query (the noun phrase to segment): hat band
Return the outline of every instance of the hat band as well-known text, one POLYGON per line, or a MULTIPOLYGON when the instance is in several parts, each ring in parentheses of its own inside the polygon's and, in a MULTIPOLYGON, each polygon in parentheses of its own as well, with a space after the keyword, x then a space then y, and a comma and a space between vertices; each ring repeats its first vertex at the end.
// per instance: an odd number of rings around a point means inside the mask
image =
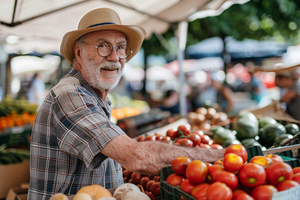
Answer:
POLYGON ((88 26, 87 28, 91 28, 92 27, 104 25, 114 24, 116 24, 111 22, 107 22, 105 23, 101 23, 88 26))

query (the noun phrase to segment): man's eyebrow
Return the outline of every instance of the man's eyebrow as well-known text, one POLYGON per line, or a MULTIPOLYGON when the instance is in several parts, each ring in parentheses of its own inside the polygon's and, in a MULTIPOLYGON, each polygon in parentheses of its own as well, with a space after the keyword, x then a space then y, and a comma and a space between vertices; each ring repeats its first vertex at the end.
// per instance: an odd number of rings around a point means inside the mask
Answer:
MULTIPOLYGON (((108 42, 111 43, 109 41, 104 38, 100 38, 95 42, 99 43, 104 42, 108 42)), ((120 40, 122 41, 117 42, 117 44, 127 44, 127 40, 125 39, 120 40)))

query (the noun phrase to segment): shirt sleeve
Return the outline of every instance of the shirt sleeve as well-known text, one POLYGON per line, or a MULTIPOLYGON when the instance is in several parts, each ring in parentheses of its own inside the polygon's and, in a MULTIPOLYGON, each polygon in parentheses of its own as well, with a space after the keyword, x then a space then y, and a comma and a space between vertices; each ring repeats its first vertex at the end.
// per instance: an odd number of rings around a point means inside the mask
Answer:
POLYGON ((87 90, 78 89, 75 88, 62 93, 57 96, 53 108, 55 115, 54 119, 59 148, 63 151, 84 161, 86 166, 91 169, 97 168, 107 157, 101 153, 102 149, 114 138, 124 133, 119 127, 111 122, 98 102, 87 90))

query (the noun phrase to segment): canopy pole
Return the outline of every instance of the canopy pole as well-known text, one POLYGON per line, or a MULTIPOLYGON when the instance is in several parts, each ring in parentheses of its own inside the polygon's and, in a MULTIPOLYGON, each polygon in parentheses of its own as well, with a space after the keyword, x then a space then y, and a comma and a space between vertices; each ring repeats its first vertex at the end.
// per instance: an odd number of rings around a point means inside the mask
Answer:
POLYGON ((186 46, 187 32, 187 28, 188 24, 187 21, 183 21, 179 23, 178 30, 178 35, 177 35, 179 43, 178 53, 179 72, 179 86, 180 104, 180 115, 182 116, 186 116, 187 114, 187 100, 186 93, 184 89, 185 82, 185 78, 182 64, 183 64, 184 55, 184 51, 186 46))

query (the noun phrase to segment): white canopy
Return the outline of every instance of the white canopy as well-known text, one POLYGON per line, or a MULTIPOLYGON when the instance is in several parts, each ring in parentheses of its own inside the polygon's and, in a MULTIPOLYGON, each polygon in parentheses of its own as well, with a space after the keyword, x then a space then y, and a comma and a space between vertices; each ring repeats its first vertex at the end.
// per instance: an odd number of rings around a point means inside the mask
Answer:
POLYGON ((213 14, 208 11, 214 11, 214 14, 218 14, 229 6, 235 3, 244 3, 249 0, 149 0, 145 1, 139 0, 51 0, 0 0, 0 40, 10 35, 15 35, 21 37, 16 45, 8 47, 9 51, 16 49, 20 53, 29 53, 26 51, 39 51, 39 53, 47 53, 53 51, 59 52, 59 46, 61 39, 66 32, 75 30, 80 19, 84 14, 93 9, 100 7, 108 7, 116 10, 119 14, 123 24, 135 24, 140 25, 146 29, 148 38, 153 32, 162 33, 166 31, 172 23, 179 22, 191 19, 195 19, 198 16, 204 17, 213 14))

